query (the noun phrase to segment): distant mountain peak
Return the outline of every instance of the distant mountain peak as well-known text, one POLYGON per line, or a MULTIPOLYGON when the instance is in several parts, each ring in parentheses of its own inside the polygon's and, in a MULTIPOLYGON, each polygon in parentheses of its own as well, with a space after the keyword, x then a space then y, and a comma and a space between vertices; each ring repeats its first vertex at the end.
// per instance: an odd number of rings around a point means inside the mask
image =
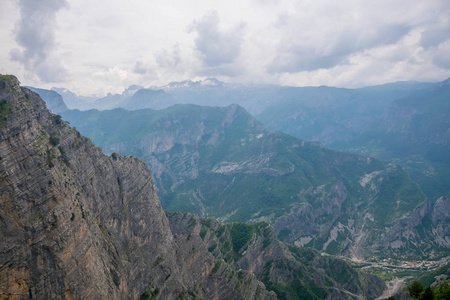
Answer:
POLYGON ((66 94, 77 95, 68 89, 63 87, 52 87, 51 90, 61 94, 61 93, 66 94))
POLYGON ((184 81, 179 82, 175 81, 171 82, 165 86, 163 87, 170 88, 176 88, 189 87, 193 86, 196 82, 194 82, 190 80, 186 80, 184 81))
POLYGON ((126 96, 130 96, 134 94, 139 90, 145 88, 143 87, 138 85, 132 84, 134 85, 131 85, 126 89, 122 92, 122 95, 126 96))

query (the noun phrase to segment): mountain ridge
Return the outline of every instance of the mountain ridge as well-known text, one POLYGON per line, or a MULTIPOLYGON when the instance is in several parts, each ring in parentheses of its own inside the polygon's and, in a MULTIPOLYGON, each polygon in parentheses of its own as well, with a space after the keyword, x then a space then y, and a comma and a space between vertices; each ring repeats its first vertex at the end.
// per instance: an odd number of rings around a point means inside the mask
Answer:
MULTIPOLYGON (((329 89, 337 91, 349 91, 355 94, 359 94, 373 98, 373 94, 377 94, 379 98, 387 98, 391 99, 413 94, 440 84, 438 83, 406 82, 397 82, 359 88, 354 89, 322 86, 296 87, 252 83, 248 84, 230 83, 225 83, 213 78, 196 81, 188 80, 178 82, 172 82, 163 86, 151 86, 142 90, 163 90, 172 97, 171 102, 163 106, 161 102, 154 102, 149 96, 145 107, 156 109, 166 108, 174 104, 191 104, 215 106, 226 106, 236 102, 254 115, 259 115, 267 108, 295 97, 304 97, 309 94, 315 97, 322 91, 329 89)), ((99 98, 77 96, 69 91, 59 88, 52 88, 61 94, 71 109, 79 109, 83 110, 94 109, 112 109, 118 107, 126 108, 127 103, 132 95, 138 90, 139 86, 132 85, 121 94, 109 94, 105 97, 99 98)))
POLYGON ((432 202, 443 196, 448 198, 450 194, 449 188, 448 155, 450 140, 448 136, 449 123, 446 116, 449 112, 449 89, 448 80, 430 85, 411 94, 401 93, 392 98, 380 99, 381 94, 377 93, 368 99, 359 99, 348 101, 336 95, 329 99, 330 105, 326 105, 318 109, 311 104, 311 100, 298 97, 269 108, 257 116, 268 128, 288 133, 298 137, 322 141, 325 146, 338 150, 370 156, 402 165, 415 181, 419 183, 432 202))

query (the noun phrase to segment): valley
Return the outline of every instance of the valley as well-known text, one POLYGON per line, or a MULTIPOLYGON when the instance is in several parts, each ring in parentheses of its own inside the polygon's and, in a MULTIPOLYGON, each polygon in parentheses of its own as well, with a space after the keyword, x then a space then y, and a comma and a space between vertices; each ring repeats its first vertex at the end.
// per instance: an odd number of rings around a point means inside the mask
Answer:
MULTIPOLYGON (((450 255, 436 260, 419 260, 415 261, 396 259, 384 259, 380 260, 374 259, 366 261, 364 260, 348 260, 353 267, 364 270, 367 272, 380 276, 381 278, 389 280, 393 277, 405 277, 414 276, 416 277, 427 272, 436 270, 442 267, 449 265, 450 261, 450 255)), ((341 257, 339 258, 346 259, 345 257, 341 257)))
MULTIPOLYGON (((47 93, 56 101, 48 105, 59 107, 62 118, 92 139, 115 161, 137 157, 146 163, 155 181, 155 185, 167 218, 179 247, 184 248, 193 234, 198 235, 198 243, 205 243, 203 250, 209 252, 215 261, 214 273, 221 269, 221 259, 232 269, 249 271, 279 297, 301 295, 321 299, 326 293, 344 299, 353 293, 380 294, 385 284, 378 281, 375 290, 367 290, 366 284, 349 286, 332 277, 334 267, 340 272, 350 272, 347 279, 362 276, 347 270, 347 265, 378 277, 366 277, 370 281, 380 277, 399 289, 404 280, 437 271, 448 265, 449 200, 445 196, 430 202, 421 189, 400 166, 369 157, 329 150, 320 143, 307 141, 283 133, 271 131, 240 106, 208 107, 193 105, 177 105, 161 110, 146 109, 130 110, 118 109, 101 111, 95 110, 81 111, 64 109, 57 95, 47 93), (327 270, 328 279, 307 279, 298 276, 304 267, 312 272, 320 265, 327 270), (277 279, 267 271, 278 272, 287 268, 295 280, 277 279), (241 242, 234 228, 250 234, 241 242), (277 249, 276 264, 272 261, 274 257, 264 251, 277 249), (422 260, 431 253, 442 260, 422 260), (320 288, 324 282, 336 281, 331 287, 320 288), (268 257, 254 265, 255 257, 268 257), (211 215, 225 224, 219 224, 211 215), (203 218, 195 217, 188 212, 196 214, 203 218), (253 252, 257 247, 261 252, 253 252)), ((66 151, 63 147, 59 151, 62 162, 71 163, 66 151)), ((148 286, 148 293, 159 293, 155 286, 148 286)), ((122 179, 118 177, 119 193, 123 193, 122 179)), ((65 136, 49 141, 57 145, 65 136)), ((52 164, 56 153, 49 152, 52 164)))

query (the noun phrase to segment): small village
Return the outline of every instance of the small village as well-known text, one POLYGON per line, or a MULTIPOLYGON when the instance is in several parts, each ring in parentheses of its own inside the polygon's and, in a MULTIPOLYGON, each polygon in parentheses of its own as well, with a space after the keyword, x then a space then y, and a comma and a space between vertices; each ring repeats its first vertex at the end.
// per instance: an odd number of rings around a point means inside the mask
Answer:
POLYGON ((374 264, 380 266, 391 268, 415 269, 422 270, 433 270, 445 265, 450 262, 450 257, 449 256, 436 260, 428 260, 418 261, 420 260, 412 261, 395 260, 388 258, 390 259, 383 259, 379 262, 375 262, 374 264))
POLYGON ((385 280, 391 280, 395 277, 399 278, 415 276, 421 275, 422 273, 436 270, 449 264, 450 262, 450 255, 439 259, 430 257, 428 260, 406 260, 386 258, 378 260, 375 257, 368 261, 348 261, 354 267, 379 276, 385 280))

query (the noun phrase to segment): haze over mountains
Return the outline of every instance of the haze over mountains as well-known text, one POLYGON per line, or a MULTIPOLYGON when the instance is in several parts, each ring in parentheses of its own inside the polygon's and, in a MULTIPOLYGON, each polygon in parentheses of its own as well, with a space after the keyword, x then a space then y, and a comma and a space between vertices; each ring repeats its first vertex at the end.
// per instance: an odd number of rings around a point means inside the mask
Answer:
MULTIPOLYGON (((433 112, 408 107, 422 104, 430 98, 433 104, 430 109, 439 110, 443 117, 448 110, 448 84, 403 82, 352 90, 326 87, 297 88, 274 86, 227 85, 214 79, 208 79, 203 82, 188 81, 172 83, 158 90, 139 89, 132 95, 128 92, 97 100, 93 105, 104 106, 105 102, 113 106, 129 107, 133 103, 158 109, 180 101, 223 106, 235 101, 253 110, 268 127, 322 142, 335 148, 377 157, 404 165, 409 173, 419 178, 419 188, 401 168, 377 160, 330 151, 317 144, 266 130, 262 124, 240 107, 235 105, 219 108, 179 105, 160 110, 66 111, 63 116, 108 153, 116 152, 135 155, 147 163, 155 179, 163 207, 168 210, 192 212, 202 216, 215 216, 225 221, 269 221, 282 239, 301 245, 307 245, 332 254, 342 254, 361 258, 369 255, 388 256, 406 255, 421 256, 433 251, 448 251, 448 216, 437 212, 449 208, 447 166, 445 161, 448 142, 445 132, 449 128, 444 117, 436 118, 433 112), (422 142, 421 148, 411 143, 411 138, 401 139, 394 137, 395 131, 386 120, 396 120, 397 124, 408 124, 408 120, 422 112, 432 120, 433 126, 422 126, 422 136, 441 137, 422 142), (410 152, 397 151, 397 157, 384 155, 400 145, 410 152), (428 148, 434 148, 435 158, 431 160, 420 153, 429 153, 428 148), (394 112, 401 112, 403 108, 415 112, 389 116, 394 112), (400 108, 392 109, 399 103, 403 103, 400 108)), ((414 136, 414 127, 402 126, 401 137, 414 136)))
POLYGON ((450 65, 450 0, 313 1, 269 0, 207 1, 168 1, 0 0, 0 300, 49 299, 230 300, 364 300, 450 299, 450 65))
MULTIPOLYGON (((103 109, 124 108, 129 100, 138 90, 164 91, 172 96, 172 100, 167 101, 165 108, 175 104, 193 104, 211 106, 227 106, 234 103, 243 107, 253 115, 257 115, 271 105, 279 105, 285 102, 302 99, 303 101, 308 99, 312 102, 325 101, 325 98, 339 100, 345 97, 355 99, 377 100, 373 107, 381 107, 392 100, 410 95, 420 91, 425 91, 438 86, 440 83, 398 82, 355 89, 337 88, 324 86, 316 87, 293 87, 270 84, 242 84, 221 82, 213 77, 198 81, 187 80, 179 82, 172 82, 163 86, 151 86, 147 88, 136 85, 132 85, 120 94, 109 94, 102 98, 79 96, 64 88, 51 88, 61 95, 70 109, 78 109, 82 110, 97 109, 103 105, 103 109)), ((160 109, 152 106, 152 96, 146 98, 147 108, 160 109)))
POLYGON ((419 183, 426 194, 433 201, 442 196, 450 197, 450 130, 450 122, 448 115, 450 108, 450 79, 436 84, 394 84, 357 90, 335 92, 321 103, 312 101, 316 97, 302 97, 292 98, 280 105, 272 105, 256 117, 273 130, 278 130, 303 138, 321 141, 327 147, 375 157, 402 165, 414 180, 419 183))

